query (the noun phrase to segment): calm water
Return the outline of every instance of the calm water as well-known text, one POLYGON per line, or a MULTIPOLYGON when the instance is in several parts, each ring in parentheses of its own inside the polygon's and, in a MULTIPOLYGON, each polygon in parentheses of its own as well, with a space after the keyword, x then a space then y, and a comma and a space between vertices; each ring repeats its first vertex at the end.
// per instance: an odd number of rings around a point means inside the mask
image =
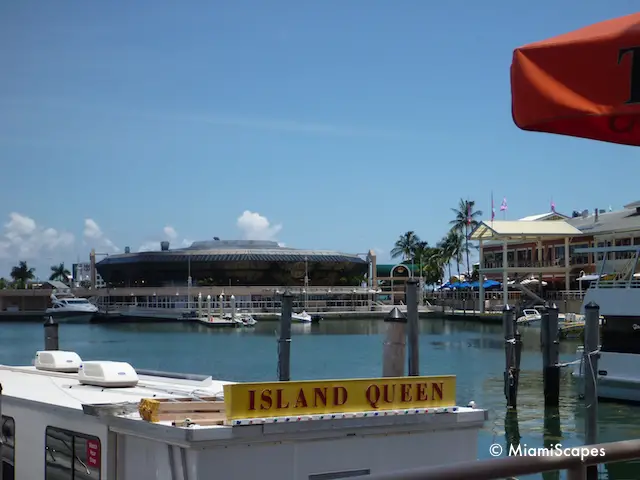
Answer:
MULTIPOLYGON (((60 349, 76 351, 83 358, 127 361, 140 368, 208 374, 216 378, 240 381, 276 380, 277 323, 261 322, 253 329, 217 330, 194 324, 130 324, 60 325, 60 349)), ((532 447, 543 447, 545 427, 538 329, 530 328, 523 331, 523 349, 517 420, 511 419, 505 432, 505 401, 503 393, 504 345, 500 326, 467 322, 429 319, 421 321, 420 356, 420 374, 425 375, 456 374, 458 405, 465 405, 473 399, 479 407, 490 410, 490 418, 481 434, 478 458, 489 458, 489 445, 496 442, 506 446, 507 437, 521 436, 520 443, 532 447)), ((320 325, 293 325, 291 379, 380 377, 384 323, 379 320, 323 321, 320 325)), ((560 428, 547 424, 546 441, 570 447, 583 445, 583 411, 581 402, 576 399, 576 387, 567 368, 563 371, 559 414, 560 428)), ((41 324, 1 323, 0 328, 0 364, 30 364, 34 353, 43 346, 43 333, 41 324)), ((640 407, 603 402, 599 408, 600 442, 640 438, 640 407)), ((640 462, 602 467, 602 478, 620 479, 640 479, 640 462)), ((577 343, 563 342, 561 346, 561 362, 574 361, 577 343)), ((559 478, 549 473, 546 479, 559 478)))

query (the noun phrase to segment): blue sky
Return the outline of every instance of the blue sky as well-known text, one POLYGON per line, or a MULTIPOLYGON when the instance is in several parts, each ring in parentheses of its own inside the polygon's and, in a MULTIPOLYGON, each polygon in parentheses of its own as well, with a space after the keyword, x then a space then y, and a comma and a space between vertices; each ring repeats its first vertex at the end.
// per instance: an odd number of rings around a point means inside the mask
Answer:
POLYGON ((513 124, 510 112, 509 69, 513 48, 602 20, 634 12, 638 2, 581 0, 522 2, 334 0, 312 1, 110 2, 20 0, 0 4, 0 229, 0 276, 20 259, 28 259, 44 276, 53 262, 86 259, 91 246, 106 252, 171 239, 174 245, 210 238, 273 238, 290 246, 360 252, 376 248, 384 262, 398 235, 411 229, 433 244, 447 231, 452 208, 461 197, 473 199, 488 217, 492 190, 497 206, 506 195, 511 219, 548 211, 552 196, 559 211, 614 207, 636 200, 638 152, 629 147, 520 131, 513 124))

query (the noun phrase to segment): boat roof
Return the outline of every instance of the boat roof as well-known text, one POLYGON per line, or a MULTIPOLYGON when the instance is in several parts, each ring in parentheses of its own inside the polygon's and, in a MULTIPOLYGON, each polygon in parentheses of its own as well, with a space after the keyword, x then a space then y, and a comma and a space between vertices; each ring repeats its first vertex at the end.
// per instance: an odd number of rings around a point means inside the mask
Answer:
POLYGON ((138 374, 139 381, 136 387, 104 387, 80 384, 77 373, 67 373, 39 370, 32 366, 12 366, 0 365, 0 383, 2 384, 4 397, 12 397, 70 409, 83 410, 83 405, 93 405, 116 404, 138 402, 144 398, 181 398, 194 395, 223 397, 223 385, 231 382, 213 380, 212 377, 198 377, 202 380, 183 380, 176 378, 138 374))
POLYGON ((368 428, 403 431, 407 429, 451 428, 452 424, 466 424, 480 427, 487 418, 487 411, 473 407, 449 407, 396 411, 368 417, 363 413, 347 413, 332 415, 313 415, 260 419, 234 420, 224 425, 204 425, 174 426, 170 421, 150 422, 143 420, 137 407, 142 399, 175 399, 211 397, 224 398, 223 385, 235 383, 206 376, 137 370, 138 382, 135 387, 106 387, 81 384, 77 373, 40 370, 33 366, 12 366, 0 365, 0 383, 3 389, 2 394, 4 406, 33 404, 29 407, 41 411, 49 408, 53 411, 61 409, 102 418, 105 424, 121 432, 139 435, 152 439, 162 438, 171 443, 218 441, 225 442, 238 438, 258 440, 266 435, 306 435, 313 431, 324 432, 345 428, 351 429, 368 428))

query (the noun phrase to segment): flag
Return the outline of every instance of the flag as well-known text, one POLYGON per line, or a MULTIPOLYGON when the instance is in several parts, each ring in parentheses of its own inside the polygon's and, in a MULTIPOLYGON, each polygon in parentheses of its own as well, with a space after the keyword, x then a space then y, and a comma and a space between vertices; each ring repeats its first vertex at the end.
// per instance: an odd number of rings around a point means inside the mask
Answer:
POLYGON ((493 222, 495 218, 495 204, 494 206, 493 192, 491 195, 491 221, 493 222))
POLYGON ((508 207, 507 206, 507 201, 506 197, 504 197, 500 207, 500 211, 505 212, 503 211, 507 211, 508 207))
POLYGON ((467 225, 471 225, 472 221, 471 214, 471 202, 467 201, 467 225))
POLYGON ((556 206, 552 198, 551 203, 551 210, 554 214, 556 212, 555 210, 556 206))

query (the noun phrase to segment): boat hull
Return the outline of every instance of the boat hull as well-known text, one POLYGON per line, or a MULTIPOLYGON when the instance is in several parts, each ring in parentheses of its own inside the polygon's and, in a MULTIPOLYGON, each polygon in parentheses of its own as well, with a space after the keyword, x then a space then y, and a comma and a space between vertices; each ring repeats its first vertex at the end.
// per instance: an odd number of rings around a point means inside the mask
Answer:
POLYGON ((55 312, 48 311, 44 312, 46 317, 52 317, 58 323, 90 323, 93 319, 97 312, 77 312, 71 311, 67 312, 53 311, 55 312))
MULTIPOLYGON (((597 391, 599 399, 636 403, 640 403, 640 355, 636 354, 628 353, 600 352, 600 357, 598 361, 598 376, 597 391)), ((584 379, 584 366, 580 364, 576 364, 573 369, 572 375, 583 382, 584 379)), ((578 352, 580 360, 582 354, 581 349, 578 352)))

